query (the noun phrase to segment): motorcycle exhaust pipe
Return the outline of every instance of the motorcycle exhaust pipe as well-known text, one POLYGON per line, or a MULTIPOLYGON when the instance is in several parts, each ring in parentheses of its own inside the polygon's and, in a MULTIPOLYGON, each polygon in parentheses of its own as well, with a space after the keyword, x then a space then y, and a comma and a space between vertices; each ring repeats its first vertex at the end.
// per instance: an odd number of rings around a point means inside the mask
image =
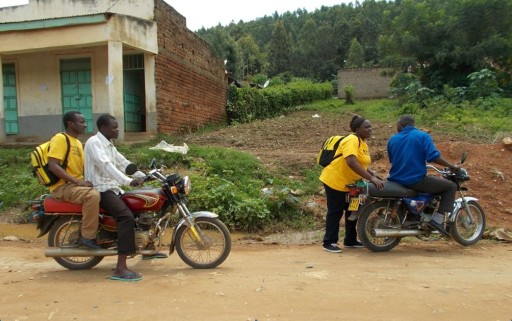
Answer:
MULTIPOLYGON (((78 257, 101 256, 113 256, 118 255, 118 251, 113 249, 98 249, 78 248, 80 247, 73 248, 69 248, 47 247, 44 252, 46 257, 78 257)), ((155 252, 151 250, 142 250, 137 252, 137 254, 144 254, 151 255, 155 252)))
POLYGON ((99 249, 77 248, 66 248, 50 247, 45 249, 45 257, 77 257, 100 256, 113 256, 118 254, 117 250, 105 249, 99 249))
POLYGON ((401 237, 414 236, 418 236, 423 234, 422 231, 416 230, 405 230, 385 229, 373 229, 371 232, 372 237, 380 238, 381 237, 401 237))

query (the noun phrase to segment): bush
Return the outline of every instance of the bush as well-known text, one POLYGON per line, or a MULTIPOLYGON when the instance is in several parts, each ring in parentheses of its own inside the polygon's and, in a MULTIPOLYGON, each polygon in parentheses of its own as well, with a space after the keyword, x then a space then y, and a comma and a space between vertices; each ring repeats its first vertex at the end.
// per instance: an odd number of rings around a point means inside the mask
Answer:
POLYGON ((332 97, 333 89, 331 83, 315 83, 305 80, 297 80, 284 85, 272 85, 263 89, 246 87, 242 88, 230 87, 229 100, 227 106, 227 113, 229 122, 247 123, 257 119, 263 119, 278 116, 289 111, 294 110, 297 106, 332 97))
POLYGON ((353 97, 354 88, 352 85, 348 84, 344 86, 345 99, 345 103, 350 105, 354 104, 353 97))

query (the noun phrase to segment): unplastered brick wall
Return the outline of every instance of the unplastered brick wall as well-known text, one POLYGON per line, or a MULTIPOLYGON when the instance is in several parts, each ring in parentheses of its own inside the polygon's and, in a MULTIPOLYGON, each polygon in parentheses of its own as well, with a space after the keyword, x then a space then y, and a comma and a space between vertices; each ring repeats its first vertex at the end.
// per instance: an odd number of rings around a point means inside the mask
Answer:
POLYGON ((227 83, 227 78, 222 60, 213 56, 207 43, 187 28, 185 18, 162 0, 155 0, 155 19, 157 23, 159 52, 155 60, 155 75, 157 103, 157 120, 158 132, 165 133, 173 133, 197 129, 209 123, 216 123, 224 121, 226 117, 227 83))
POLYGON ((390 83, 392 79, 389 75, 389 70, 382 68, 372 68, 368 69, 343 69, 338 71, 338 98, 345 98, 344 86, 348 85, 352 85, 354 89, 353 92, 353 97, 357 99, 374 98, 383 98, 388 97, 390 83))

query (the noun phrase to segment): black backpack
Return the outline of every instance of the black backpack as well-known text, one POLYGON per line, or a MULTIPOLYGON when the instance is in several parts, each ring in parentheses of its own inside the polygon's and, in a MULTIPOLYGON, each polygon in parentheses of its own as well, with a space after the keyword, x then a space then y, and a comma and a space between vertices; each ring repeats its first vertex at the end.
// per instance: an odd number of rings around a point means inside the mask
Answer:
POLYGON ((325 140, 320 150, 317 155, 316 161, 319 166, 325 167, 329 165, 333 160, 343 155, 341 153, 335 157, 336 152, 340 143, 346 136, 342 136, 336 135, 337 136, 332 136, 325 140))

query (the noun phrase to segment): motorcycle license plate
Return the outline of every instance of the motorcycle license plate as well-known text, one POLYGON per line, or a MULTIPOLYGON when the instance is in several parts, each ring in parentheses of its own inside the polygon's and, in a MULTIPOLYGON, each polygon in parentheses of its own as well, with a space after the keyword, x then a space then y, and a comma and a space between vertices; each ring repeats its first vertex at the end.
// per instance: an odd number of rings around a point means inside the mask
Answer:
POLYGON ((349 204, 348 211, 357 211, 359 207, 360 201, 359 202, 359 197, 352 197, 351 199, 350 197, 350 202, 349 204))

